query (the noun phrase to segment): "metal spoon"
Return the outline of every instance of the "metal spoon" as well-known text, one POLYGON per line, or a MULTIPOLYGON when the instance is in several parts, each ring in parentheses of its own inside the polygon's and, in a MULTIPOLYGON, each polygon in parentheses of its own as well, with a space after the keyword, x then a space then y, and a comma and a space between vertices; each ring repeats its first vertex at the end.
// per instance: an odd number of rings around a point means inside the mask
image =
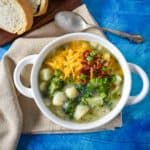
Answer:
POLYGON ((87 23, 85 19, 81 16, 73 12, 67 11, 63 11, 58 13, 55 15, 55 23, 66 32, 77 32, 84 31, 91 28, 96 28, 101 30, 107 32, 114 34, 127 39, 136 43, 140 43, 144 41, 144 38, 143 37, 139 35, 126 33, 124 32, 111 29, 100 27, 96 25, 92 25, 87 23))

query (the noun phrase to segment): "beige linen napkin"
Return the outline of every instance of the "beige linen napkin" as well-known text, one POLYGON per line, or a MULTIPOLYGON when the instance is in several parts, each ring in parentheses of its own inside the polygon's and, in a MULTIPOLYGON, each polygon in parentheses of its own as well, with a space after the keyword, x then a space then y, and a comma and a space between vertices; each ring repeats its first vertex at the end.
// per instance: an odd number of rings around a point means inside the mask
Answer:
MULTIPOLYGON (((68 130, 53 123, 44 116, 43 116, 33 100, 23 96, 16 90, 14 85, 13 78, 13 72, 16 64, 23 58, 28 55, 38 54, 43 47, 52 40, 54 39, 54 36, 59 36, 64 33, 52 22, 29 34, 22 38, 17 39, 12 45, 11 47, 0 63, 0 88, 1 86, 0 95, 0 149, 7 150, 15 149, 19 137, 21 132, 26 133, 76 133, 77 131, 68 130)), ((104 126, 91 131, 93 131, 108 129, 113 129, 116 127, 121 127, 122 121, 121 115, 117 117, 109 123, 104 126)), ((84 17, 89 24, 95 24, 87 9, 85 5, 83 5, 78 8, 75 11, 84 17)), ((26 67, 22 74, 22 79, 26 86, 30 86, 29 80, 30 76, 30 67, 26 67)), ((95 29, 87 31, 90 32, 95 33, 105 38, 103 34, 99 31, 95 29)))

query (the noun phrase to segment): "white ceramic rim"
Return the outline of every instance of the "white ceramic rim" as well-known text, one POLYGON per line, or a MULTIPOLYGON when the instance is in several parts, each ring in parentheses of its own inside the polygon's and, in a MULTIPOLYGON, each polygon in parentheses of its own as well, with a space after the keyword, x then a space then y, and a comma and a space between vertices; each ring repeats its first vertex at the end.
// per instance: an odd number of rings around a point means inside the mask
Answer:
POLYGON ((89 33, 71 33, 73 34, 68 34, 60 37, 52 41, 47 45, 45 46, 37 57, 32 69, 31 76, 31 87, 33 91, 33 93, 34 99, 39 108, 46 117, 53 122, 66 128, 77 130, 82 130, 93 129, 101 126, 109 122, 113 119, 121 112, 123 108, 126 104, 128 100, 131 88, 131 73, 128 65, 126 60, 119 50, 112 44, 108 41, 102 38, 97 35, 89 33), (62 119, 58 117, 49 110, 43 102, 43 101, 38 88, 38 73, 41 65, 44 59, 50 51, 62 44, 73 40, 81 40, 94 41, 99 43, 106 48, 115 56, 119 63, 122 68, 124 76, 124 81, 123 86, 122 95, 118 103, 114 109, 109 113, 103 117, 95 121, 87 123, 77 123, 69 121, 63 120, 62 119))

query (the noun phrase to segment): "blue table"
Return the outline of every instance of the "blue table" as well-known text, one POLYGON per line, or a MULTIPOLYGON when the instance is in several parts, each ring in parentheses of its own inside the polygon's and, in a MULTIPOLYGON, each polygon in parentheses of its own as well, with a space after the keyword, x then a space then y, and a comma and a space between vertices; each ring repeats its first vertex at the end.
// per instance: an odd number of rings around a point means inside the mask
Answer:
MULTIPOLYGON (((18 150, 35 150, 63 149, 67 150, 74 149, 72 150, 81 149, 89 150, 96 149, 100 149, 107 150, 113 149, 118 150, 122 149, 123 150, 133 149, 142 150, 150 150, 150 93, 141 103, 133 106, 126 107, 123 112, 123 127, 114 131, 105 131, 101 132, 84 134, 54 135, 46 134, 48 135, 22 135, 19 142, 18 150)), ((143 67, 150 77, 150 0, 101 0, 84 0, 88 7, 90 11, 97 21, 99 23, 103 26, 116 29, 134 33, 138 33, 144 36, 146 42, 137 45, 128 41, 115 36, 114 35, 106 34, 110 41, 116 45, 121 51, 125 56, 128 61, 135 63, 143 67)), ((138 93, 141 87, 141 82, 138 76, 133 75, 133 87, 132 94, 138 93)), ((0 48, 0 56, 2 56, 7 50, 10 45, 5 46, 0 48)))

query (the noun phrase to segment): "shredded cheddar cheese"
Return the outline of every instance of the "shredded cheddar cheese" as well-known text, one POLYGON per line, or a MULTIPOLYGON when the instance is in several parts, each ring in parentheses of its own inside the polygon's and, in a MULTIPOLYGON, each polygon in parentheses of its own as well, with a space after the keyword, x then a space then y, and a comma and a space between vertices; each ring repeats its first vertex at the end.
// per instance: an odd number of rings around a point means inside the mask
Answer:
POLYGON ((45 65, 49 67, 54 70, 58 69, 61 70, 64 76, 63 75, 63 79, 67 79, 67 78, 71 77, 77 81, 77 83, 80 79, 80 75, 79 72, 82 66, 81 61, 83 52, 88 49, 90 49, 90 46, 88 42, 84 41, 72 41, 70 43, 58 48, 57 50, 48 57, 47 58, 45 62, 45 65))

